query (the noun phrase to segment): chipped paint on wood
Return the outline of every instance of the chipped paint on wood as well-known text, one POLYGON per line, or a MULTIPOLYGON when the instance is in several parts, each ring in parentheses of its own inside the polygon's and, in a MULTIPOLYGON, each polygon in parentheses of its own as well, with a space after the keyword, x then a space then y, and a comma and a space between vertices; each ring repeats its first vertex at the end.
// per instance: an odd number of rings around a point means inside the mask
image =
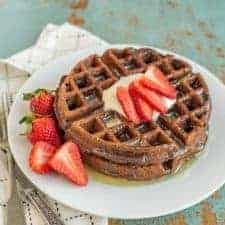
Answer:
POLYGON ((170 50, 174 50, 174 51, 182 47, 183 43, 183 42, 180 38, 176 39, 178 38, 174 35, 174 32, 167 34, 165 38, 165 40, 163 44, 163 47, 170 50))
POLYGON ((224 58, 225 58, 225 54, 223 49, 221 47, 217 47, 219 48, 216 48, 216 53, 217 57, 224 58))
POLYGON ((176 8, 179 6, 179 2, 175 0, 167 0, 167 4, 173 8, 175 9, 176 8))
POLYGON ((64 7, 68 7, 70 3, 70 1, 68 0, 53 0, 55 1, 52 0, 39 0, 40 3, 43 7, 48 6, 52 3, 52 1, 56 4, 59 4, 64 7))
POLYGON ((183 33, 188 36, 192 36, 193 34, 193 32, 189 30, 184 30, 183 33))
POLYGON ((185 218, 183 214, 179 213, 179 214, 172 218, 166 221, 166 225, 188 225, 185 218))
POLYGON ((195 48, 200 54, 203 52, 203 48, 201 44, 200 43, 196 43, 195 48))
POLYGON ((191 5, 187 5, 186 8, 186 10, 187 14, 191 16, 192 17, 194 17, 194 13, 193 9, 191 5))
POLYGON ((219 191, 217 191, 213 193, 211 197, 216 200, 221 199, 221 195, 220 195, 219 191))
POLYGON ((113 219, 109 219, 108 221, 108 225, 122 225, 120 221, 118 220, 113 219))
POLYGON ((73 13, 74 14, 71 14, 68 18, 68 22, 74 25, 80 26, 84 25, 85 21, 82 17, 80 17, 73 13))
POLYGON ((217 225, 217 220, 216 215, 213 210, 211 205, 209 203, 205 202, 204 203, 202 207, 201 213, 201 217, 202 221, 201 220, 201 225, 217 225))
POLYGON ((73 1, 70 6, 72 9, 82 9, 82 10, 86 9, 86 8, 88 4, 88 0, 75 0, 77 1, 73 1))
POLYGON ((177 49, 183 49, 181 48, 185 47, 187 41, 194 36, 192 35, 194 35, 192 30, 188 28, 182 28, 178 29, 173 29, 169 32, 167 33, 163 42, 163 47, 172 50, 177 51, 177 49))
POLYGON ((74 25, 81 26, 83 26, 85 22, 84 18, 80 16, 77 15, 77 11, 80 10, 85 10, 87 8, 88 4, 88 0, 76 0, 74 1, 70 4, 70 6, 71 12, 68 18, 68 22, 74 25))
POLYGON ((132 26, 137 26, 139 23, 139 18, 135 15, 131 15, 128 19, 128 24, 132 26))
POLYGON ((221 76, 221 80, 225 85, 225 71, 223 71, 222 70, 221 74, 220 78, 221 76))
POLYGON ((7 0, 0 0, 0 7, 4 5, 5 5, 6 1, 7 0))
POLYGON ((216 37, 216 35, 209 30, 207 23, 203 21, 199 21, 198 24, 199 27, 202 32, 205 36, 206 38, 211 39, 215 39, 216 37))

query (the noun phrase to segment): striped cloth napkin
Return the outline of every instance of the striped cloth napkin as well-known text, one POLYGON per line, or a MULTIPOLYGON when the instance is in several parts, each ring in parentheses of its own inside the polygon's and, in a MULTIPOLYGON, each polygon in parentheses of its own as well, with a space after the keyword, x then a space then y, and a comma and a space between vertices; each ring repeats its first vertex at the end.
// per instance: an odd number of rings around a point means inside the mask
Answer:
MULTIPOLYGON (((75 26, 66 23, 60 26, 49 24, 44 28, 35 45, 14 55, 7 59, 0 60, 0 90, 7 90, 14 95, 30 75, 50 61, 62 55, 96 45, 107 45, 107 43, 99 38, 84 30, 75 26)), ((65 224, 66 225, 106 225, 108 222, 107 218, 98 217, 66 207, 58 202, 50 199, 48 199, 52 208, 65 224)), ((9 197, 9 178, 7 168, 7 159, 6 154, 2 151, 0 151, 0 225, 5 225, 7 209, 7 204, 9 197)), ((44 225, 44 222, 33 206, 27 201, 25 197, 20 194, 20 198, 23 206, 26 223, 29 225, 44 225)))

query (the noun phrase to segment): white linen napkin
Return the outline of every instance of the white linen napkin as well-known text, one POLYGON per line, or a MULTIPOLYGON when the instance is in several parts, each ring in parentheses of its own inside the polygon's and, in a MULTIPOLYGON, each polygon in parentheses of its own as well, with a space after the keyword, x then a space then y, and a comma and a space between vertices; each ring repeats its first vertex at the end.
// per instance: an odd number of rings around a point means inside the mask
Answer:
MULTIPOLYGON (((50 61, 62 55, 96 45, 107 45, 107 43, 94 35, 78 27, 66 23, 60 26, 49 24, 44 28, 35 45, 14 55, 7 59, 0 60, 0 90, 6 89, 15 94, 21 86, 30 75, 50 61)), ((58 202, 50 199, 46 197, 53 209, 66 225, 106 225, 108 222, 107 218, 98 217, 66 207, 58 202)), ((7 206, 6 191, 10 188, 7 186, 8 182, 8 176, 6 164, 6 158, 5 154, 0 152, 0 225, 3 225, 7 206)), ((44 225, 44 222, 36 210, 25 197, 20 194, 23 205, 26 221, 28 225, 44 225)))
POLYGON ((9 186, 9 175, 7 169, 7 156, 5 152, 1 150, 0 151, 0 225, 5 225, 5 224, 7 220, 7 207, 8 195, 6 195, 6 192, 8 192, 9 186))

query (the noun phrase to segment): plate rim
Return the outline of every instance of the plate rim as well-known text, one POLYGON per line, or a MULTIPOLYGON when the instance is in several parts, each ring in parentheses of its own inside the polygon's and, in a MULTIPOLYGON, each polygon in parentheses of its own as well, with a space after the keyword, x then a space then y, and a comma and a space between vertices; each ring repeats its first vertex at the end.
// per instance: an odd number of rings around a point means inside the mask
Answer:
MULTIPOLYGON (((148 45, 125 44, 115 44, 111 45, 101 46, 96 46, 75 52, 67 54, 56 59, 48 63, 40 69, 35 72, 22 86, 16 95, 15 102, 20 98, 21 92, 25 87, 27 82, 34 77, 33 79, 38 76, 36 74, 40 73, 42 70, 46 70, 46 68, 55 63, 64 59, 71 57, 76 54, 77 56, 83 52, 89 52, 93 50, 101 51, 103 49, 114 48, 135 47, 139 48, 144 47, 150 48, 166 54, 170 54, 182 59, 189 63, 194 64, 211 77, 209 78, 214 80, 217 84, 215 85, 220 85, 225 91, 225 87, 220 80, 207 69, 203 66, 199 65, 197 62, 183 56, 174 52, 163 49, 158 48, 148 45)), ((59 201, 63 204, 70 207, 74 208, 93 214, 105 217, 105 216, 110 217, 126 219, 149 218, 149 215, 122 215, 106 214, 102 214, 99 209, 98 212, 91 210, 85 209, 79 206, 77 208, 75 204, 71 204, 67 202, 62 199, 56 199, 53 193, 51 196, 51 192, 42 189, 35 181, 34 183, 24 171, 22 166, 15 157, 16 162, 25 175, 38 189, 45 193, 50 197, 59 201)), ((219 184, 214 185, 210 192, 207 192, 195 199, 190 201, 182 206, 175 209, 168 210, 163 213, 154 215, 150 215, 150 217, 162 216, 177 212, 187 208, 201 201, 211 195, 214 191, 218 189, 224 184, 225 180, 219 184)), ((11 110, 7 121, 8 127, 10 127, 11 110)), ((11 143, 11 139, 9 136, 9 140, 10 148, 13 144, 11 143)), ((14 156, 13 152, 12 153, 14 156)))

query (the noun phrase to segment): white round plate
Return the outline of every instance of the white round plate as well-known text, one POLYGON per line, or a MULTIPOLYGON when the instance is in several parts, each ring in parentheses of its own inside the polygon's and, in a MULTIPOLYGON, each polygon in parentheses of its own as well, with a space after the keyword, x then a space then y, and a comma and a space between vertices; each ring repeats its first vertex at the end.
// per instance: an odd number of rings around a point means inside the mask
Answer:
MULTIPOLYGON (((18 122, 28 111, 28 105, 22 99, 22 93, 28 92, 40 88, 46 88, 55 89, 62 74, 68 72, 72 65, 82 58, 94 53, 102 54, 106 47, 96 47, 71 54, 60 58, 47 65, 37 72, 33 74, 20 90, 12 107, 8 120, 9 140, 12 152, 17 163, 26 176, 42 191, 51 197, 63 203, 68 206, 87 212, 98 215, 116 218, 142 218, 160 216, 184 209, 206 198, 222 185, 225 180, 225 153, 224 149, 225 141, 224 135, 225 129, 225 119, 224 115, 225 109, 225 89, 222 83, 217 80, 209 71, 190 60, 170 52, 158 49, 157 50, 163 53, 169 53, 190 63, 195 71, 199 71, 204 77, 209 87, 212 103, 212 111, 209 130, 209 137, 205 149, 205 153, 181 174, 159 182, 149 183, 144 185, 130 186, 118 186, 101 183, 90 177, 87 187, 83 188, 78 187, 60 176, 54 174, 50 174, 45 176, 37 175, 30 170, 27 159, 30 145, 25 137, 18 135, 25 130, 18 122)), ((128 45, 114 45, 108 47, 123 48, 128 45)), ((136 47, 144 47, 142 46, 133 46, 136 47)))

